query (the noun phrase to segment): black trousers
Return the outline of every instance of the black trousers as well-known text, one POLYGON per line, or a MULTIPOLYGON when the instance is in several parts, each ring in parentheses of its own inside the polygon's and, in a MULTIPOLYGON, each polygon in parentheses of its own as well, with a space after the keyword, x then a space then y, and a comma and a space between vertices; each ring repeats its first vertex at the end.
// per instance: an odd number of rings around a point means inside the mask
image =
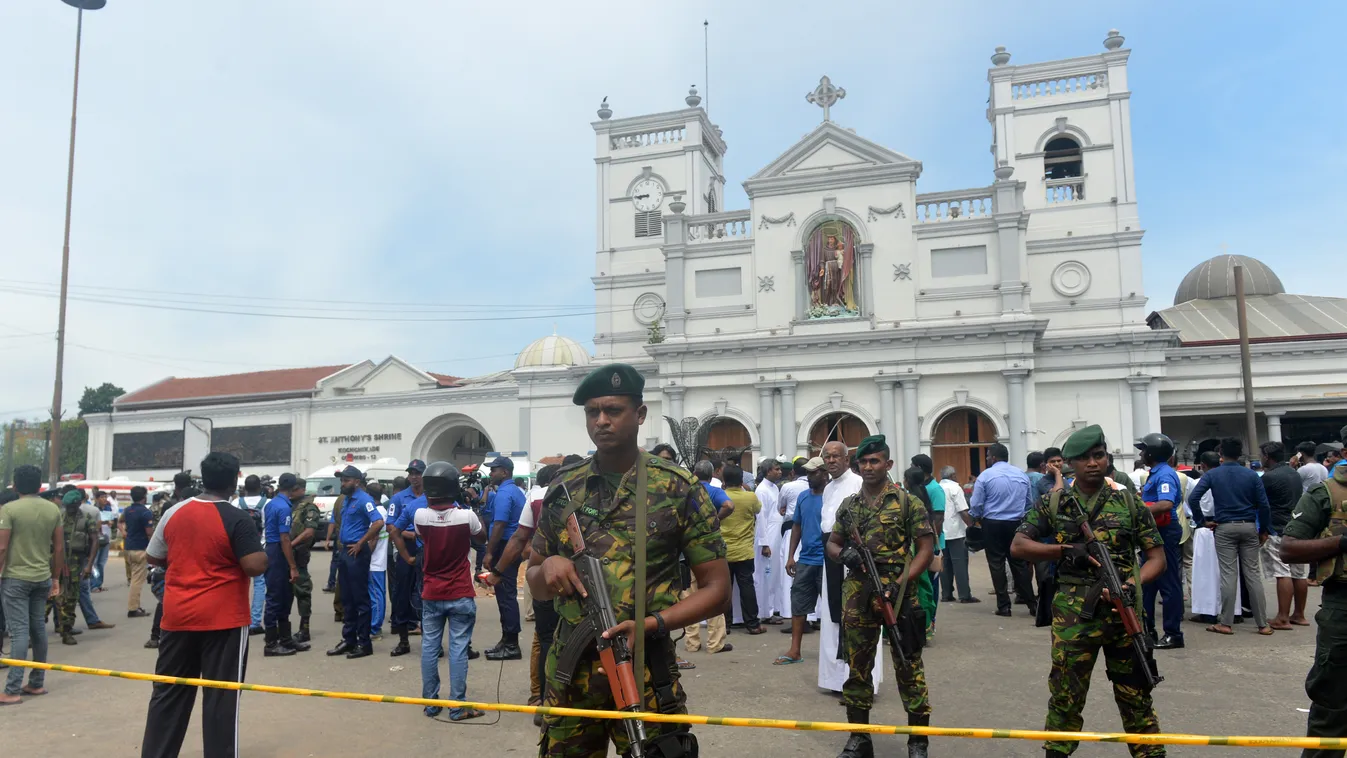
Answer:
MULTIPOLYGON (((729 567, 732 584, 737 586, 739 594, 744 625, 748 629, 756 629, 760 624, 758 613, 758 605, 754 580, 755 560, 751 558, 745 561, 730 562, 729 567)), ((733 623, 732 612, 732 595, 730 604, 725 614, 727 628, 733 623)))
MULTIPOLYGON (((399 553, 394 551, 391 561, 392 569, 389 582, 390 606, 390 628, 394 633, 409 632, 420 622, 419 591, 421 568, 419 558, 415 564, 410 565, 403 561, 399 553)), ((408 549, 416 556, 415 541, 409 541, 408 549)))
POLYGON ((1011 599, 1008 591, 1005 572, 1005 565, 1008 560, 1019 600, 1028 604, 1031 610, 1036 609, 1035 598, 1032 582, 1033 572, 1027 562, 1010 556, 1010 546, 1021 520, 993 520, 984 518, 982 522, 984 541, 990 574, 997 598, 997 610, 1007 612, 1011 610, 1011 599))
MULTIPOLYGON (((242 682, 245 676, 248 644, 248 626, 215 631, 162 631, 155 671, 157 675, 242 682)), ((197 687, 155 683, 149 705, 141 751, 142 758, 177 758, 187 731, 197 692, 197 687)), ((238 758, 239 691, 206 689, 202 696, 202 729, 205 758, 238 758)))
POLYGON ((289 626, 289 618, 293 602, 293 589, 290 582, 289 564, 284 555, 280 543, 267 543, 266 548, 268 563, 265 574, 266 594, 264 609, 264 629, 284 629, 289 626))
POLYGON ((367 546, 360 549, 356 556, 351 556, 343 546, 336 555, 338 561, 338 583, 343 609, 342 640, 349 645, 370 646, 371 618, 371 602, 369 590, 369 578, 371 558, 371 548, 367 546))

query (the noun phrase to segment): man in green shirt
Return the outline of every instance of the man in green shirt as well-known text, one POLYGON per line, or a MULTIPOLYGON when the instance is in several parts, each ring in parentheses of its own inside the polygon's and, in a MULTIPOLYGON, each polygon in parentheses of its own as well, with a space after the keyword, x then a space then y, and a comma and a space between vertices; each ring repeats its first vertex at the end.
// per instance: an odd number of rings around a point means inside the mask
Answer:
MULTIPOLYGON (((1347 737, 1347 467, 1339 466, 1332 470, 1330 478, 1313 486, 1302 495, 1293 512, 1292 519, 1282 531, 1281 559, 1289 563, 1318 563, 1317 577, 1322 583, 1321 608, 1316 615, 1317 635, 1314 662, 1306 680, 1305 689, 1311 701, 1306 736, 1317 737, 1347 737)), ((1344 750, 1317 750, 1305 749, 1301 758, 1343 758, 1344 750)))
MULTIPOLYGON (((733 463, 724 465, 723 474, 724 490, 732 502, 733 510, 721 523, 721 532, 726 548, 726 554, 732 582, 737 588, 743 623, 749 635, 756 635, 764 633, 758 615, 759 611, 754 580, 756 563, 754 548, 757 515, 761 512, 762 506, 755 492, 743 488, 743 469, 733 463)), ((726 615, 727 626, 733 623, 732 603, 726 615)))
MULTIPOLYGON (((12 657, 23 657, 31 645, 33 661, 46 662, 48 648, 44 618, 47 599, 60 593, 59 578, 64 571, 64 541, 61 512, 56 505, 37 496, 42 480, 42 472, 37 466, 23 465, 14 470, 14 487, 20 498, 5 505, 0 511, 0 565, 3 569, 3 577, 0 581, 0 601, 4 604, 6 621, 12 641, 12 657)), ((23 668, 11 668, 8 673, 4 693, 0 695, 0 706, 21 703, 21 694, 44 695, 44 670, 30 669, 28 686, 22 686, 23 668)))

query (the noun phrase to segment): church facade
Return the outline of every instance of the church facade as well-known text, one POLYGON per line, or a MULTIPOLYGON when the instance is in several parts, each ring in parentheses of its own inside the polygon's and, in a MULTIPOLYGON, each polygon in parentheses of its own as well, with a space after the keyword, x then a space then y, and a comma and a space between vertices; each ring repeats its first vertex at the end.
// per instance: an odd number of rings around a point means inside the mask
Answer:
MULTIPOLYGON (((595 351, 560 336, 544 337, 520 353, 513 370, 469 380, 431 375, 392 357, 383 362, 194 380, 171 379, 120 398, 111 414, 90 415, 89 475, 164 476, 175 468, 167 454, 196 419, 209 419, 213 435, 232 429, 273 426, 270 459, 251 464, 259 471, 308 470, 333 462, 379 458, 481 461, 489 451, 515 452, 533 458, 590 450, 581 412, 568 402, 577 381, 595 364, 621 360, 635 364, 647 378, 645 443, 671 440, 671 420, 696 419, 705 449, 748 452, 743 459, 811 454, 831 439, 854 445, 866 434, 886 433, 897 458, 925 452, 966 480, 981 470, 987 445, 1002 442, 1021 466, 1028 451, 1061 444, 1074 429, 1099 422, 1119 460, 1131 459, 1133 439, 1162 427, 1166 395, 1182 406, 1182 417, 1211 411, 1190 397, 1213 369, 1229 384, 1230 362, 1193 360, 1193 349, 1229 356, 1230 346, 1185 345, 1182 328, 1148 313, 1142 284, 1141 227, 1133 166, 1126 48, 1115 30, 1095 55, 1018 65, 1002 47, 991 58, 987 115, 992 140, 985 186, 957 189, 926 187, 920 160, 867 139, 833 120, 832 110, 847 93, 824 77, 806 100, 822 108, 823 122, 744 182, 749 208, 724 210, 726 139, 691 92, 680 110, 618 119, 605 103, 593 125, 596 142, 595 351), (1167 390, 1175 366, 1186 382, 1167 390)), ((1306 358, 1325 374, 1324 398, 1289 406, 1317 413, 1347 409, 1327 371, 1347 343, 1328 338, 1327 359, 1306 358)), ((1184 420, 1172 422, 1194 437, 1212 430, 1184 420)), ((1282 377, 1268 384, 1290 393, 1293 382, 1282 377)))

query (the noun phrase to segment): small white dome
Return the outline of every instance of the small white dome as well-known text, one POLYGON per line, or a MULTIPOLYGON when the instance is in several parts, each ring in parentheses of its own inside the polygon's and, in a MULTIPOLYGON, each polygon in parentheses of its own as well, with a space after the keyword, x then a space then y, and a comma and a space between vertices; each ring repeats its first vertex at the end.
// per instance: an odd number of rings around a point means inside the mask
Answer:
POLYGON ((590 355, 579 343, 572 339, 554 334, 534 341, 518 354, 515 364, 515 369, 573 366, 585 366, 590 364, 590 355))

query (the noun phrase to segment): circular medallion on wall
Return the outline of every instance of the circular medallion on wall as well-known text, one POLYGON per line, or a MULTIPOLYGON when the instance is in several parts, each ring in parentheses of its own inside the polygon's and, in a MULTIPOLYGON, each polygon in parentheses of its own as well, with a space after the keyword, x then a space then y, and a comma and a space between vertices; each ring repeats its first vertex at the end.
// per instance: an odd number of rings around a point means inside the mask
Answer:
POLYGON ((644 326, 650 326, 660 321, 665 313, 665 300, 655 292, 646 292, 637 297, 633 305, 633 313, 636 320, 644 326))
POLYGON ((1087 266, 1078 261, 1067 261, 1058 265, 1054 270, 1051 276, 1051 283, 1054 290, 1061 296, 1071 298, 1077 297, 1083 294, 1089 289, 1091 282, 1091 274, 1087 266))

